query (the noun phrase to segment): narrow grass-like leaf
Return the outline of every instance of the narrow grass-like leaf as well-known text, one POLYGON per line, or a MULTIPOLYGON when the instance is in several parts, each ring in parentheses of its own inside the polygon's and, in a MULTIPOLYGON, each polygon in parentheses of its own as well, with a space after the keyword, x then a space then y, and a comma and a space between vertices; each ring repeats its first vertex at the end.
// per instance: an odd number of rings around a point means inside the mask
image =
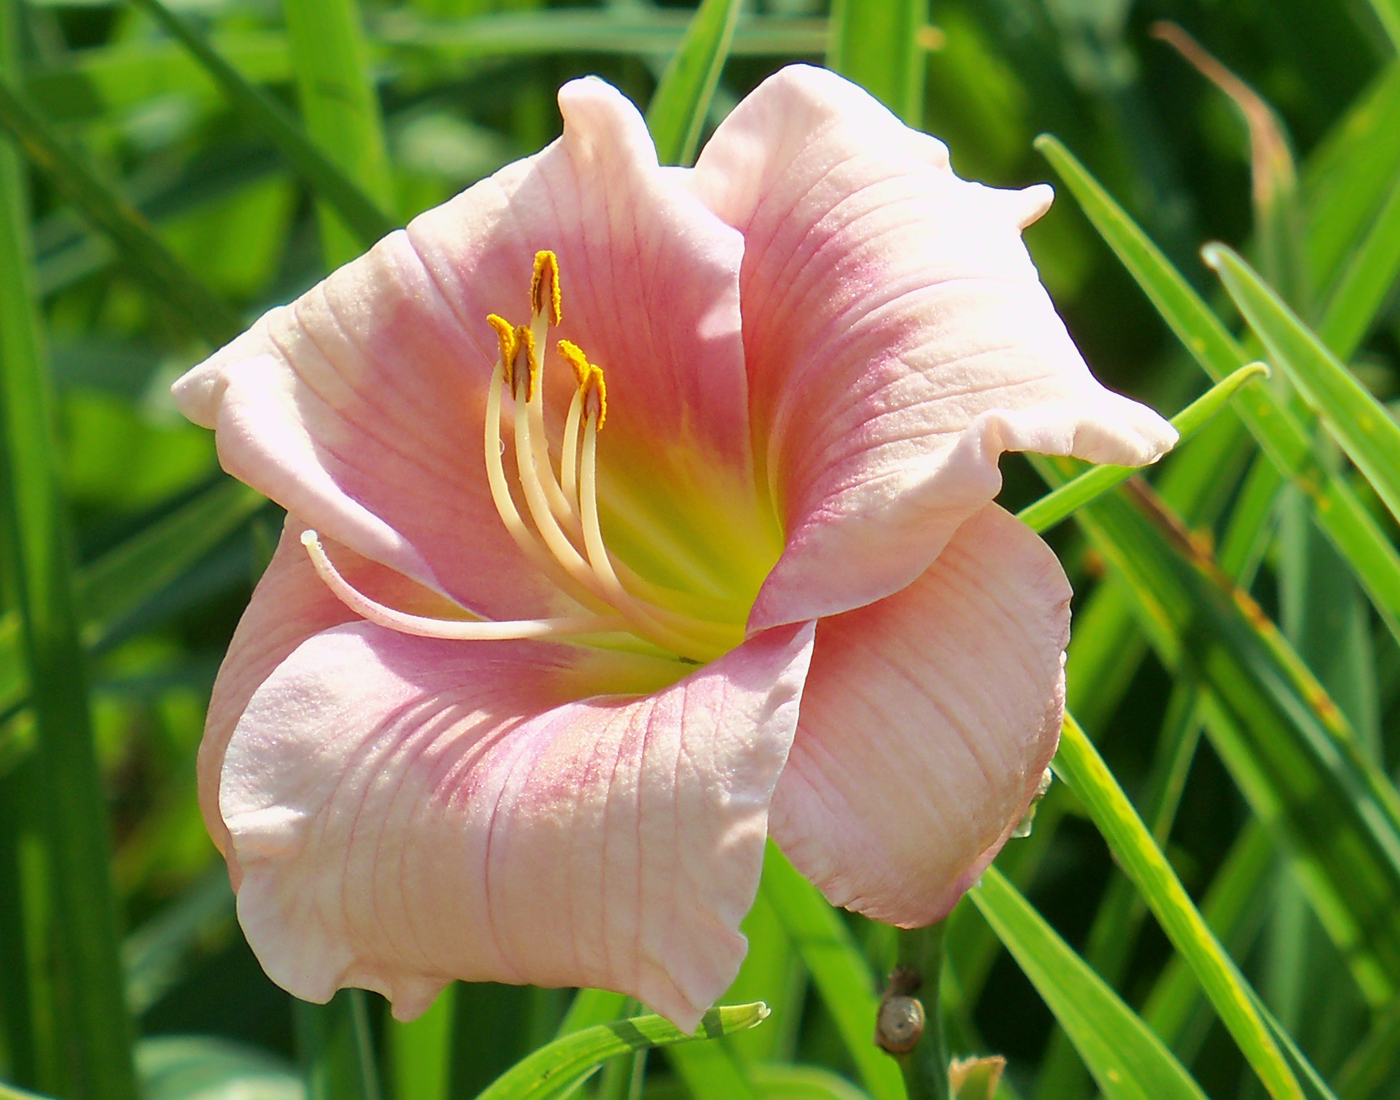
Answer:
POLYGON ((685 1084, 694 1100, 707 1100, 711 1097, 723 1097, 727 1100, 757 1100, 760 1094, 749 1078, 746 1066, 739 1061, 726 1043, 679 1044, 666 1050, 666 1059, 685 1084))
MULTIPOLYGON (((53 971, 41 977, 53 987, 74 1089, 87 1100, 135 1100, 137 1090, 131 1050, 134 1034, 124 1001, 118 948, 117 913, 111 882, 107 806, 93 740, 85 668, 72 583, 73 555, 66 504, 60 489, 51 392, 41 327, 33 294, 26 186, 21 168, 9 144, 0 139, 0 519, 5 529, 0 549, 8 558, 6 571, 22 618, 23 653, 30 675, 38 740, 37 762, 53 905, 48 914, 54 949, 53 971)), ((13 0, 0 0, 0 74, 7 88, 17 52, 13 0)))
MULTIPOLYGON (((1200 739, 1198 692, 1191 680, 1183 678, 1173 687, 1145 790, 1137 802, 1158 846, 1165 848, 1200 739)), ((1112 987, 1119 987, 1128 968, 1146 907, 1130 879, 1120 873, 1114 873, 1097 909, 1084 948, 1084 961, 1112 987)), ((1047 1045, 1036 1079, 1036 1096, 1048 1097, 1083 1095, 1088 1086, 1082 1060, 1076 1055, 1067 1034, 1061 1028, 1047 1045)))
POLYGON ((329 204, 365 249, 397 227, 397 222, 313 144, 282 105, 262 89, 250 83, 210 45, 204 37, 159 0, 132 0, 185 46, 218 85, 238 114, 254 125, 271 141, 315 194, 329 204))
POLYGON ((1205 1094, 1159 1040, 1108 985, 1095 974, 994 867, 987 870, 970 897, 1075 1044, 1103 1094, 1111 1100, 1204 1100, 1205 1094))
MULTIPOLYGON (((205 105, 216 103, 221 93, 204 67, 177 41, 145 37, 120 39, 116 42, 69 51, 43 68, 27 73, 24 86, 35 106, 56 124, 99 119, 154 97, 174 94, 205 105)), ((292 77, 286 35, 274 30, 231 29, 213 34, 213 44, 247 81, 258 84, 288 83, 292 77)))
POLYGON ((862 1084, 873 1100, 903 1100, 906 1092, 897 1063, 876 1047, 872 1039, 879 1006, 873 972, 838 913, 827 904, 818 890, 802 877, 772 843, 768 844, 761 890, 775 909, 812 978, 816 990, 834 1021, 862 1084))
POLYGON ((1067 715, 1054 768, 1080 799, 1120 865, 1131 878, 1171 942, 1192 967, 1220 1017, 1274 1100, 1303 1097, 1303 1091, 1256 1008, 1243 977, 1215 938, 1114 777, 1074 719, 1067 715))
POLYGON ((807 988, 806 972, 780 919, 765 894, 761 890, 739 929, 748 940, 749 947, 737 977, 721 999, 732 1004, 761 1000, 770 1005, 772 1015, 765 1027, 751 1030, 730 1040, 729 1044, 739 1058, 750 1065, 762 1062, 789 1061, 795 1056, 807 988))
POLYGON ((750 1066, 749 1077, 762 1094, 775 1100, 868 1100, 864 1093, 840 1076, 814 1066, 783 1064, 750 1066))
POLYGON ((27 1091, 0 1081, 0 1100, 52 1100, 40 1094, 27 1091))
MULTIPOLYGON (((1327 469, 1314 452, 1311 440, 1289 411, 1264 387, 1248 387, 1240 393, 1236 409, 1273 463, 1306 495, 1317 523, 1351 565, 1391 632, 1400 639, 1400 555, 1344 480, 1327 469)), ((1058 141, 1044 134, 1036 143, 1068 184, 1089 217, 1179 338, 1212 378, 1219 381, 1246 361, 1245 352, 1159 250, 1058 141)))
POLYGON ((597 1025, 620 1019, 626 1015, 626 1008, 630 1000, 627 995, 610 991, 594 989, 582 989, 577 992, 557 1030, 556 1037, 561 1037, 597 1025))
MULTIPOLYGON (((13 721, 4 724, 14 743, 7 747, 0 735, 0 967, 6 978, 0 998, 0 1057, 4 1058, 5 1074, 10 1080, 35 1088, 62 1088, 65 1084, 57 1055, 58 1026, 52 1009, 51 986, 42 972, 42 931, 49 926, 45 902, 48 892, 31 872, 44 864, 41 815, 35 795, 32 722, 22 740, 13 721)), ((11 152, 0 147, 0 176, 6 171, 3 161, 11 152)))
POLYGON ((1209 245, 1203 252, 1206 262, 1216 269, 1230 294, 1277 363, 1313 409, 1321 415, 1344 450, 1369 481, 1394 516, 1400 517, 1400 428, 1385 409, 1237 254, 1223 245, 1209 245))
MULTIPOLYGON (((1210 928, 1235 957, 1244 957, 1263 920, 1271 892, 1267 888, 1275 862, 1273 838, 1257 821, 1249 821, 1235 839, 1199 909, 1210 928)), ((1156 980, 1144 1002, 1141 1014, 1149 1026, 1189 1063, 1204 1041, 1211 1019, 1200 986, 1187 962, 1179 954, 1171 959, 1156 980)))
MULTIPOLYGON (((816 1066, 772 1063, 749 1065, 746 1072, 751 1084, 761 1096, 774 1100, 870 1100, 863 1092, 844 1078, 816 1066)), ((694 1095, 682 1081, 655 1080, 646 1082, 645 1100, 695 1100, 694 1095)), ((1002 1100, 1012 1100, 1008 1095, 1002 1100)))
POLYGON ((1153 243, 1059 140, 1051 135, 1043 134, 1034 143, 1065 181, 1094 226, 1136 280, 1168 325, 1214 381, 1219 381, 1247 361, 1247 355, 1209 307, 1188 284, 1153 243))
MULTIPOLYGON (((1393 60, 1351 104, 1303 165, 1302 179, 1310 269, 1314 283, 1327 299, 1355 247, 1355 243, 1373 220, 1382 198, 1393 188, 1400 168, 1400 129, 1392 124, 1400 108, 1400 61, 1393 60)), ((1334 351, 1347 355, 1349 350, 1334 345, 1334 351)))
MULTIPOLYGON (((308 134, 365 194, 383 207, 393 207, 393 190, 376 87, 371 79, 369 51, 356 0, 283 0, 301 111, 308 134)), ((336 268, 364 251, 359 235, 348 228, 335 207, 324 201, 316 206, 327 267, 336 268)))
POLYGON ((361 989, 342 989, 325 1005, 294 1001, 298 1054, 306 1084, 307 1100, 380 1100, 381 1095, 374 1055, 374 1040, 370 1032, 366 995, 361 989))
POLYGON ((1328 348, 1350 350, 1360 345, 1400 272, 1400 198, 1400 178, 1397 178, 1369 231, 1340 272, 1328 311, 1318 326, 1318 335, 1328 348))
POLYGON ((230 477, 223 476, 176 509, 140 530, 78 571, 75 580, 84 615, 83 636, 87 643, 95 646, 115 623, 173 582, 205 554, 242 527, 268 505, 263 495, 230 477))
POLYGON ((917 128, 921 125, 927 60, 924 46, 919 41, 920 31, 928 21, 929 0, 833 0, 830 39, 827 56, 828 66, 864 87, 908 124, 917 128))
POLYGON ((1235 104, 1247 125, 1249 140, 1255 242, 1264 269, 1297 307, 1304 310, 1309 299, 1309 283, 1298 198, 1297 176, 1293 155, 1280 117, 1259 94, 1175 23, 1160 20, 1150 28, 1154 36, 1167 42, 1235 104))
POLYGON ((230 937, 235 934, 235 898, 225 866, 220 862, 152 917, 127 935, 122 945, 122 955, 127 1003, 133 1014, 139 1016, 145 1012, 179 980, 191 957, 197 954, 201 945, 216 938, 216 933, 226 930, 230 937))
MULTIPOLYGON (((646 57, 666 56, 678 50, 690 25, 690 13, 660 7, 639 12, 552 8, 538 12, 507 12, 461 19, 426 19, 409 9, 397 10, 376 23, 376 41, 384 45, 411 48, 417 57, 450 62, 493 57, 593 53, 646 57)), ((796 18, 740 15, 729 52, 731 56, 820 57, 828 44, 828 21, 822 18, 796 18)))
POLYGON ((103 183, 78 154, 53 129, 12 80, 0 77, 0 124, 10 131, 33 163, 40 168, 92 223, 113 238, 133 274, 161 299, 176 307, 193 329, 212 344, 224 343, 243 328, 235 312, 219 299, 159 239, 144 217, 103 183))
POLYGON ((302 1100, 301 1082, 281 1058, 260 1049, 227 1039, 203 1035, 160 1035, 143 1039, 137 1049, 137 1062, 144 1100, 196 1100, 201 1097, 211 1100, 243 1098, 263 1100, 302 1100))
POLYGON ((646 120, 662 164, 688 165, 693 161, 711 101, 732 41, 740 7, 740 0, 702 0, 678 51, 672 57, 647 108, 646 120))
POLYGON ((1378 1090, 1388 1081, 1396 1080, 1396 1069, 1400 1059, 1400 1000, 1375 1019, 1365 1038, 1352 1052, 1336 1075, 1337 1091, 1342 1100, 1361 1100, 1378 1094, 1378 1090))
POLYGON ((716 1038, 757 1025, 768 1015, 767 1006, 761 1003, 722 1006, 709 1010, 695 1033, 684 1033, 659 1016, 648 1015, 596 1025, 560 1037, 516 1064, 488 1087, 477 1100, 545 1100, 556 1096, 608 1059, 616 1055, 689 1041, 716 1038))
MULTIPOLYGON (((176 581, 211 549, 245 525, 266 503, 259 493, 231 479, 224 478, 76 572, 74 580, 77 607, 82 611, 81 638, 88 648, 100 647, 128 615, 176 581)), ((0 618, 0 714, 10 713, 28 696, 29 684, 20 653, 20 625, 18 616, 13 612, 0 618)))
POLYGON ((1393 50, 1400 51, 1400 0, 1370 0, 1370 5, 1390 41, 1393 50))
MULTIPOLYGON (((428 19, 415 9, 398 8, 375 21, 369 41, 372 62, 386 72, 390 66, 413 78, 447 65, 455 77, 463 75, 464 64, 503 58, 586 54, 649 58, 669 56, 679 49, 690 24, 688 13, 666 8, 637 12, 572 8, 491 13, 464 19, 428 19)), ((25 86, 34 102, 54 121, 95 118, 164 95, 188 96, 203 104, 216 101, 222 91, 207 69, 177 41, 151 38, 116 42, 69 52, 44 69, 27 75, 25 86)), ((739 15, 729 56, 818 59, 824 52, 829 38, 826 18, 739 15)), ((287 35, 275 30, 227 28, 208 35, 208 43, 251 85, 274 85, 289 82, 294 77, 287 35)))
POLYGON ((1251 987, 1249 991, 1256 1010, 1264 1021, 1301 1086, 1306 1100, 1338 1100, 1330 1087, 1303 1053, 1287 1030, 1282 1027, 1259 995, 1251 987))
MULTIPOLYGON (((1227 576, 1238 578, 1252 576, 1257 569, 1271 534, 1270 521, 1276 510, 1278 495, 1284 481, 1282 472, 1261 453, 1250 469, 1241 486, 1238 498, 1231 512, 1229 524, 1220 545, 1219 562, 1227 576)), ((1242 583, 1242 587, 1249 588, 1249 583, 1242 583)))
MULTIPOLYGON (((1140 472, 1136 467, 1104 465, 1085 472, 1022 509, 1017 515, 1019 519, 1038 532, 1043 532, 1071 515, 1079 508, 1140 472)), ((1262 363, 1251 363, 1234 371, 1170 420, 1185 442, 1221 410, 1240 388, 1253 379, 1268 376, 1268 368, 1262 363)))
MULTIPOLYGON (((1322 922, 1348 962, 1358 983, 1373 1004, 1386 1004, 1400 986, 1400 913, 1393 901, 1400 893, 1400 795, 1361 749, 1348 722, 1259 607, 1224 576, 1204 548, 1181 529, 1178 519, 1145 488, 1138 488, 1138 508, 1121 496, 1107 496, 1075 515, 1107 558, 1133 585, 1142 624, 1169 669, 1191 669, 1210 690, 1204 697, 1207 733, 1255 813, 1294 856, 1296 869, 1322 922)), ((1040 463, 1052 485, 1059 479, 1052 464, 1040 463)))
POLYGON ((407 1023, 392 1021, 386 1023, 388 1048, 386 1076, 392 1080, 391 1094, 398 1100, 451 1100, 451 1084, 453 1017, 456 989, 450 986, 442 992, 424 1015, 407 1023))

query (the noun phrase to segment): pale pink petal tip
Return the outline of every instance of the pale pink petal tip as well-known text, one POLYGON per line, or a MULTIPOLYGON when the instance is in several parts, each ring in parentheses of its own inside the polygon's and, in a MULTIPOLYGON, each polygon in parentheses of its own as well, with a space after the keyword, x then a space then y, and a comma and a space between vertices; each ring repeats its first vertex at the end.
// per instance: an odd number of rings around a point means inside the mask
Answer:
POLYGON ((1015 215, 1017 225, 1023 230, 1036 222, 1050 210, 1054 200, 1054 190, 1049 184, 1037 184, 1018 191, 1008 192, 1015 215))

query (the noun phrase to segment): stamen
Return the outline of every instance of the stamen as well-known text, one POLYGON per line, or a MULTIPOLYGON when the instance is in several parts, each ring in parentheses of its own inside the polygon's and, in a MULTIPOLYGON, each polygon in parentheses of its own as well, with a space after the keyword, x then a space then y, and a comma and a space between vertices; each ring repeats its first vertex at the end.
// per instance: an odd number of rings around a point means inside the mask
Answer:
POLYGON ((561 323, 562 296, 559 279, 559 271, 557 257, 552 251, 543 250, 536 253, 530 291, 533 316, 541 316, 548 307, 549 324, 557 328, 561 323))
POLYGON ((498 361, 488 393, 485 421, 484 458, 489 489, 499 517, 519 549, 557 585, 575 599, 587 605, 601 604, 606 607, 605 601, 598 601, 586 587, 580 586, 562 570, 560 564, 540 544, 525 524, 512 498, 503 467, 500 431, 502 395, 509 369, 498 361))
POLYGON ((577 345, 570 341, 561 339, 556 346, 560 354, 574 371, 580 389, 585 387, 591 368, 584 352, 577 345))
POLYGON ((487 321, 495 332, 498 338, 500 362, 504 364, 508 375, 507 382, 513 382, 509 375, 516 360, 518 349, 514 326, 497 314, 488 314, 487 321))
POLYGON ((588 378, 584 388, 585 415, 596 424, 596 429, 601 430, 605 423, 607 414, 607 396, 606 385, 602 368, 591 364, 588 378))
POLYGON ((554 475, 543 415, 543 357, 536 352, 538 346, 530 328, 521 325, 516 331, 516 339, 524 349, 529 365, 530 385, 523 403, 528 413, 530 451, 536 471, 543 471, 541 483, 550 511, 554 517, 574 538, 578 538, 579 526, 575 506, 562 490, 554 475))
POLYGON ((577 468, 580 421, 583 407, 583 392, 589 377, 590 367, 585 354, 577 345, 567 340, 560 340, 557 345, 560 355, 574 371, 578 385, 571 402, 566 418, 561 456, 560 478, 561 488, 566 498, 575 506, 578 499, 577 484, 577 468))
MULTIPOLYGON (((488 482, 497 511, 518 547, 564 590, 599 615, 556 620, 532 620, 501 630, 540 630, 539 635, 503 634, 499 636, 537 636, 562 630, 595 633, 621 621, 640 645, 658 645, 682 657, 707 660, 742 642, 742 608, 652 583, 609 554, 602 537, 597 500, 596 439, 608 416, 605 373, 569 340, 557 341, 558 353, 573 370, 577 384, 566 416, 557 478, 544 417, 544 348, 549 326, 561 322, 561 296, 558 263, 553 252, 537 252, 531 284, 532 323, 514 328, 494 313, 489 319, 500 344, 500 359, 488 394, 485 441, 488 482), (517 510, 503 466, 501 439, 502 393, 508 385, 514 405, 514 454, 529 521, 517 510)), ((445 629, 459 631, 464 624, 441 624, 384 608, 382 613, 436 637, 445 629)), ((357 607, 373 605, 364 595, 356 593, 357 607)), ((466 631, 461 637, 497 636, 466 631)))
POLYGON ((540 457, 537 441, 533 439, 530 409, 517 388, 514 417, 516 463, 528 510, 538 532, 553 559, 578 583, 602 598, 586 563, 561 529, 551 509, 546 490, 539 473, 540 457))
POLYGON ((576 505, 578 498, 577 471, 579 443, 579 433, 583 404, 583 393, 580 389, 575 391, 566 416, 561 457, 560 476, 561 489, 567 499, 576 505))
MULTIPOLYGON (((533 333, 527 326, 517 326, 514 335, 518 352, 523 351, 527 370, 525 392, 526 402, 534 401, 537 394, 541 394, 542 384, 542 363, 536 351, 536 343, 533 333)), ((516 383, 516 379, 511 377, 512 396, 516 395, 520 387, 516 383)))
POLYGON ((410 614, 386 606, 370 598, 350 584, 331 562, 314 530, 306 530, 300 538, 319 577, 343 604, 366 620, 401 633, 422 637, 447 640, 506 640, 543 638, 574 634, 614 632, 627 629, 625 621, 618 617, 586 616, 509 621, 475 620, 447 620, 410 614))

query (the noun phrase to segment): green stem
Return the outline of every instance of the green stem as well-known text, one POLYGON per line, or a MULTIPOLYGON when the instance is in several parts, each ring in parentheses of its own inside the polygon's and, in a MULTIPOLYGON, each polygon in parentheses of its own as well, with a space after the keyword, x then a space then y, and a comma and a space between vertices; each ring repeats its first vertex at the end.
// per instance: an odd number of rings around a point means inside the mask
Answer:
POLYGON ((924 1009, 924 1028, 913 1048, 906 1053, 893 1055, 902 1070, 909 1100, 949 1100, 949 1060, 946 1048, 939 994, 944 954, 945 923, 941 922, 925 928, 899 931, 896 967, 886 999, 905 993, 917 996, 924 1009))

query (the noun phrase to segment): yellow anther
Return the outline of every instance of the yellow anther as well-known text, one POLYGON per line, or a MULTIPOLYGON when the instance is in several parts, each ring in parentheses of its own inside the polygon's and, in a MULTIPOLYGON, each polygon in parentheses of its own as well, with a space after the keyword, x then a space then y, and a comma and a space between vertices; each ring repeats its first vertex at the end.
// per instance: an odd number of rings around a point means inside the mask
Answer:
POLYGON ((544 313, 547 304, 549 311, 549 323, 557 328, 561 322, 561 294, 557 256, 550 250, 536 252, 530 291, 533 313, 537 317, 544 313))
POLYGON ((606 384, 602 368, 596 365, 590 365, 588 377, 583 385, 584 415, 595 421, 597 430, 601 430, 606 420, 607 406, 606 384))
POLYGON ((487 316, 487 320, 497 335, 501 360, 505 368, 508 381, 511 376, 511 370, 518 348, 515 332, 515 327, 503 318, 493 313, 487 316))
POLYGON ((583 351, 575 344, 567 340, 559 340, 557 346, 559 353, 572 368, 576 376, 579 388, 583 389, 588 381, 590 370, 590 365, 583 351))
MULTIPOLYGON (((525 399, 528 401, 533 399, 539 379, 540 367, 539 359, 536 351, 533 333, 528 326, 516 326, 515 337, 517 353, 523 350, 525 356, 527 369, 525 399)), ((512 395, 515 396, 514 378, 512 378, 512 395)))

